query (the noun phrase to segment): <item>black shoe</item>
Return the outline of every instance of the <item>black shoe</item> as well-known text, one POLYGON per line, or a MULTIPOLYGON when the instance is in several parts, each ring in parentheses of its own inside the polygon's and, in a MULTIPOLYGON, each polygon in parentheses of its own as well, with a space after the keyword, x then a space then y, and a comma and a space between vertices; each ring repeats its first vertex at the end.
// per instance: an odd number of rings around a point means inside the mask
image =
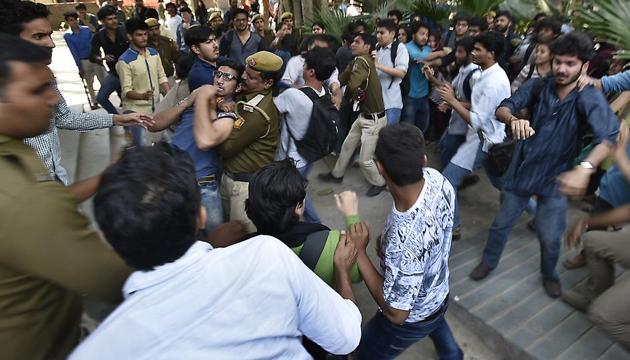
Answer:
POLYGON ((461 228, 453 228, 452 233, 452 241, 457 241, 461 239, 461 228))
POLYGON ((338 183, 336 184, 342 183, 343 179, 343 177, 339 177, 339 178, 333 176, 332 173, 320 173, 322 174, 318 174, 318 179, 325 182, 329 182, 338 183))
POLYGON ((479 182, 480 179, 478 175, 477 175, 473 173, 472 174, 465 176, 461 184, 458 188, 458 190, 462 190, 475 184, 479 182))
POLYGON ((479 281, 487 277, 493 269, 489 267, 489 266, 482 262, 474 268, 469 275, 469 276, 472 280, 479 281))
POLYGON ((543 280, 543 286, 548 296, 555 299, 555 298, 559 298, 562 294, 561 287, 561 285, 559 281, 551 280, 543 280))
POLYGON ((371 185, 366 194, 367 197, 374 197, 378 195, 384 190, 385 190, 386 186, 381 186, 371 185))
POLYGON ((93 105, 89 108, 91 108, 91 110, 96 110, 100 108, 101 107, 97 105, 93 105))

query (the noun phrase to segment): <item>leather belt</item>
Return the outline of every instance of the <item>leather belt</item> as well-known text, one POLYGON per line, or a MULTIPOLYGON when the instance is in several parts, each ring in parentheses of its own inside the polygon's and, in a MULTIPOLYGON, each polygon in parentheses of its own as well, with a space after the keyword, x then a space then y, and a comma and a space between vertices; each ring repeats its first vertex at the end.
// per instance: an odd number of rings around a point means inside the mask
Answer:
POLYGON ((366 118, 375 120, 375 121, 381 118, 386 116, 386 114, 383 110, 383 112, 377 113, 370 113, 372 114, 363 113, 362 115, 366 118))
POLYGON ((212 175, 209 175, 199 178, 197 181, 199 185, 203 185, 208 183, 216 181, 216 177, 213 173, 212 175))
POLYGON ((228 171, 224 171, 225 175, 229 177, 231 179, 235 181, 242 182, 249 182, 251 178, 253 175, 253 173, 233 173, 228 171))

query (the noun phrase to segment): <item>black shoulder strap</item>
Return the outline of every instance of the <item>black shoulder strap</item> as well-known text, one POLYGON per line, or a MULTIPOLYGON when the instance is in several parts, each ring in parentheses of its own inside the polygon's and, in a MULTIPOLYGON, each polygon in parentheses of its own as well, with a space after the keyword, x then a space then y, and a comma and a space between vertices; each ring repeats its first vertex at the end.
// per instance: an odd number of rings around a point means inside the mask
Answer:
POLYGON ((319 100, 319 96, 314 89, 308 86, 306 86, 299 89, 301 91, 306 95, 307 95, 312 102, 315 102, 319 100))
MULTIPOLYGON (((396 67, 396 60, 398 48, 399 44, 400 44, 398 40, 395 40, 392 44, 391 46, 390 53, 392 63, 394 68, 396 67)), ((389 85, 388 88, 391 88, 395 80, 395 77, 391 76, 391 80, 389 85)))
POLYGON ((306 239, 304 243, 301 251, 299 257, 306 266, 310 269, 314 271, 317 263, 320 257, 326 243, 330 230, 322 230, 309 234, 306 239))
POLYGON ((528 73, 525 79, 526 80, 532 79, 531 78, 536 68, 536 66, 537 65, 533 64, 528 65, 530 66, 528 73))
POLYGON ((474 73, 481 70, 479 68, 475 68, 468 73, 464 79, 463 84, 463 88, 464 96, 467 98, 465 99, 471 101, 472 87, 470 81, 474 73))
MULTIPOLYGON (((532 53, 536 47, 536 44, 534 43, 530 43, 524 55, 523 61, 525 65, 529 63, 528 61, 532 53)), ((532 65, 534 64, 532 63, 531 63, 532 65)))

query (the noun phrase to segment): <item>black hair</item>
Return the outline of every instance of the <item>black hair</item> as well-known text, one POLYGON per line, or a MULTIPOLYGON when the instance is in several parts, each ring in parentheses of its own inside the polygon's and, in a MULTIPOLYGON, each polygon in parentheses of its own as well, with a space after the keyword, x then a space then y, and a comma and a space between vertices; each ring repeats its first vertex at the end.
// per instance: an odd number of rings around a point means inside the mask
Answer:
POLYGON ((248 19, 249 17, 249 12, 247 10, 240 8, 236 8, 232 13, 232 19, 235 19, 238 14, 245 14, 248 19))
POLYGON ((557 38, 551 43, 550 48, 551 53, 555 55, 563 55, 576 56, 584 63, 589 61, 593 56, 594 51, 592 39, 585 33, 580 31, 574 31, 562 35, 557 38))
POLYGON ((258 233, 275 236, 285 232, 298 222, 299 218, 295 213, 295 208, 305 200, 307 182, 296 168, 292 158, 273 162, 257 171, 249 181, 249 198, 245 201, 246 213, 257 229, 258 233))
POLYGON ((3 0, 0 6, 0 33, 5 33, 13 35, 19 35, 23 30, 23 24, 41 18, 47 18, 50 14, 48 8, 42 4, 29 1, 11 0, 3 0))
POLYGON ((393 16, 396 17, 399 22, 402 21, 403 17, 403 15, 401 11, 396 9, 392 9, 394 10, 391 10, 387 13, 387 17, 393 16))
POLYGON ((561 23, 555 19, 550 17, 546 17, 537 22, 536 27, 536 31, 539 31, 543 29, 551 29, 553 33, 557 35, 561 33, 561 23))
POLYGON ((494 58, 497 63, 504 49, 505 38, 501 33, 494 31, 490 32, 485 32, 480 34, 474 38, 474 43, 480 43, 483 47, 486 50, 494 53, 494 58))
POLYGON ((499 11, 498 11, 496 16, 495 19, 502 16, 506 17, 511 21, 513 21, 513 17, 510 11, 506 10, 501 10, 499 11))
POLYGON ((127 34, 132 35, 137 31, 140 30, 149 30, 149 26, 143 21, 137 18, 130 18, 132 19, 128 19, 125 23, 125 29, 127 34))
POLYGON ((474 26, 479 28, 481 32, 486 31, 488 27, 487 22, 485 18, 476 16, 477 17, 471 17, 468 23, 469 24, 469 28, 474 26))
POLYGON ((75 6, 75 10, 87 10, 87 8, 85 4, 83 3, 79 3, 75 6))
POLYGON ((159 14, 156 9, 152 8, 146 8, 145 14, 147 19, 150 18, 159 19, 159 14))
POLYGON ((404 25, 399 27, 399 31, 402 30, 404 31, 407 37, 407 40, 408 42, 412 40, 412 34, 411 34, 409 26, 404 25))
POLYGON ((351 43, 353 41, 354 37, 353 33, 351 32, 344 32, 341 37, 342 41, 346 41, 351 43))
POLYGON ((283 22, 277 22, 275 27, 275 31, 277 32, 286 24, 283 22))
POLYGON ((352 23, 352 32, 355 32, 357 27, 361 26, 366 30, 364 31, 369 31, 369 27, 367 23, 365 21, 361 20, 357 20, 352 23))
POLYGON ((172 7, 177 11, 177 7, 174 3, 170 2, 169 2, 165 5, 165 9, 169 9, 167 8, 172 7))
POLYGON ((194 45, 198 46, 198 45, 207 41, 211 35, 215 34, 214 30, 206 25, 202 25, 200 26, 195 26, 188 29, 185 33, 184 38, 186 44, 190 49, 194 45))
POLYGON ((375 151, 375 158, 385 171, 390 179, 398 186, 404 186, 413 184, 422 180, 425 153, 425 143, 422 131, 415 126, 408 123, 398 123, 383 128, 379 133, 375 151))
POLYGON ((1 33, 0 34, 0 42, 2 45, 2 51, 0 51, 0 88, 4 88, 5 84, 10 81, 11 75, 11 71, 9 63, 13 61, 20 62, 24 62, 30 64, 40 64, 44 65, 48 63, 50 59, 50 53, 43 48, 22 39, 17 36, 1 33))
POLYGON ((370 48, 369 47, 369 52, 372 52, 376 47, 376 37, 370 34, 366 33, 359 33, 354 36, 354 38, 358 37, 362 39, 365 44, 369 44, 370 48))
POLYGON ((68 18, 71 18, 78 19, 78 14, 76 12, 68 11, 70 12, 66 12, 62 15, 64 16, 64 20, 68 21, 68 18))
POLYGON ((547 14, 543 12, 538 12, 533 18, 534 21, 537 22, 542 19, 548 16, 547 15, 547 14))
POLYGON ((456 47, 461 46, 465 50, 467 54, 469 54, 473 51, 474 47, 474 41, 472 37, 468 36, 463 36, 463 37, 457 40, 456 43, 456 47))
POLYGON ((241 64, 240 63, 235 61, 228 58, 226 58, 218 62, 217 67, 225 66, 230 68, 236 71, 237 75, 237 83, 240 83, 242 75, 245 69, 245 67, 241 64))
POLYGON ((306 53, 305 58, 305 63, 306 67, 315 71, 315 76, 318 80, 323 82, 330 77, 336 68, 336 58, 334 54, 331 49, 315 47, 306 53))
POLYGON ((421 22, 414 22, 412 25, 411 29, 411 33, 412 37, 418 32, 420 28, 423 28, 427 29, 430 34, 431 30, 431 29, 429 25, 425 23, 421 22))
POLYGON ((183 79, 187 78, 190 70, 195 61, 196 58, 189 53, 187 54, 183 54, 178 57, 175 63, 175 71, 179 79, 183 79))
POLYGON ((191 15, 193 14, 192 10, 188 7, 181 7, 179 10, 180 13, 185 12, 187 12, 191 14, 191 15))
POLYGON ((145 271, 176 260, 183 256, 196 239, 197 217, 200 207, 200 192, 197 184, 194 166, 188 154, 174 146, 162 142, 150 147, 139 147, 129 148, 124 151, 120 160, 104 171, 94 201, 94 213, 98 224, 108 242, 127 264, 138 270, 145 271))
POLYGON ((456 22, 464 21, 468 23, 469 24, 471 16, 464 12, 459 12, 455 15, 453 23, 455 25, 458 23, 456 22))
POLYGON ((315 26, 321 27, 320 28, 325 30, 326 28, 326 26, 324 22, 320 21, 316 21, 312 24, 311 28, 315 26))
POLYGON ((389 19, 385 19, 381 20, 377 27, 378 28, 384 28, 389 32, 395 32, 398 30, 398 26, 395 24, 393 20, 389 19))
POLYGON ((108 17, 117 14, 117 9, 110 5, 107 5, 103 7, 97 12, 97 17, 99 20, 103 20, 108 17))

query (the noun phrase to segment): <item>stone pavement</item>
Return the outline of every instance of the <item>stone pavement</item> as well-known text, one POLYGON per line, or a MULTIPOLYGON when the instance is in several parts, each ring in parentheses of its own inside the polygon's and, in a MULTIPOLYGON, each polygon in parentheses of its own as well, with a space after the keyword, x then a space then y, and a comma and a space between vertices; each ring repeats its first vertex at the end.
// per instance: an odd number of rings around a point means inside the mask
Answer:
MULTIPOLYGON (((464 234, 461 240, 453 244, 451 258, 451 303, 447 317, 457 340, 464 351, 466 359, 630 359, 629 355, 611 341, 603 332, 592 326, 585 316, 559 301, 548 298, 541 287, 539 274, 539 252, 536 236, 525 228, 527 219, 525 214, 513 231, 500 265, 487 280, 478 283, 470 281, 466 275, 479 261, 489 226, 498 209, 498 193, 482 174, 482 182, 460 193, 464 234)), ((368 187, 357 168, 350 168, 342 184, 337 185, 321 184, 315 176, 329 169, 334 159, 328 158, 317 163, 311 173, 308 191, 324 223, 332 228, 342 228, 344 224, 335 207, 332 195, 317 195, 328 190, 336 191, 353 190, 360 194, 360 215, 370 223, 373 237, 379 232, 392 205, 391 195, 387 191, 374 198, 366 198, 364 194, 368 187)), ((64 163, 73 178, 78 180, 97 174, 109 164, 109 130, 97 130, 83 133, 60 131, 64 163)), ((68 50, 59 33, 55 33, 56 48, 54 52, 52 67, 56 75, 61 90, 69 104, 78 110, 87 102, 80 80, 68 50)), ((402 354, 399 359, 437 359, 431 340, 425 339, 402 354)), ((365 286, 359 283, 354 289, 365 321, 369 320, 377 308, 365 286)), ((569 271, 560 269, 563 286, 570 287, 585 279, 584 269, 569 271)), ((86 301, 88 312, 93 318, 102 319, 112 308, 86 301)), ((91 204, 88 200, 81 208, 91 217, 91 204)), ((575 218, 580 212, 573 205, 568 218, 575 218)), ((373 259, 377 258, 372 245, 369 255, 373 259)), ((436 149, 429 147, 433 156, 436 149)), ((569 255, 564 249, 563 258, 569 255)))

